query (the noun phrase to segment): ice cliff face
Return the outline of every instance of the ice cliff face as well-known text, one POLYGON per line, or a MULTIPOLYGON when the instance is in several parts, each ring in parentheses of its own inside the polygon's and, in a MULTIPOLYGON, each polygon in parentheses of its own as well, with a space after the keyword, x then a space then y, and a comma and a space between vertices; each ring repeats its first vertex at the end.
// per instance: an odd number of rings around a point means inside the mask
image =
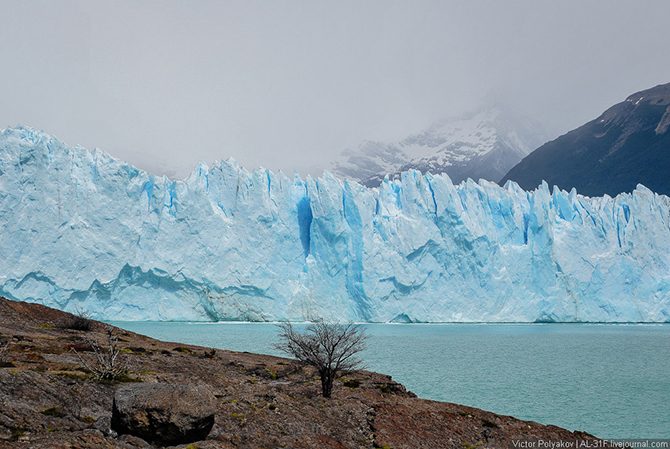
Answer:
POLYGON ((197 168, 186 181, 155 177, 98 151, 69 148, 50 136, 30 129, 18 128, 0 132, 0 295, 70 310, 86 309, 99 318, 129 320, 301 319, 319 317, 369 321, 670 321, 670 199, 640 186, 631 194, 591 198, 549 188, 546 184, 529 193, 510 182, 502 188, 490 182, 453 184, 447 176, 423 176, 415 171, 405 172, 399 181, 385 181, 375 190, 327 174, 318 179, 292 178, 265 170, 247 171, 231 161, 197 168))

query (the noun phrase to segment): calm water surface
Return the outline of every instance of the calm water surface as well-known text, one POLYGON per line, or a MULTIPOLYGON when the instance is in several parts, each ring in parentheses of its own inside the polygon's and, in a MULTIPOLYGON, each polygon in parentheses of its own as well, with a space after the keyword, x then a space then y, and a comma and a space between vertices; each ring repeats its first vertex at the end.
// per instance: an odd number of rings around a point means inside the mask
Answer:
MULTIPOLYGON (((369 369, 391 375, 421 397, 464 404, 525 419, 586 431, 604 438, 670 438, 670 325, 520 324, 441 324, 419 325, 365 324, 370 337, 367 351, 362 355, 369 369)), ((159 339, 228 349, 278 355, 272 347, 277 329, 273 324, 234 323, 114 322, 120 327, 159 339)))

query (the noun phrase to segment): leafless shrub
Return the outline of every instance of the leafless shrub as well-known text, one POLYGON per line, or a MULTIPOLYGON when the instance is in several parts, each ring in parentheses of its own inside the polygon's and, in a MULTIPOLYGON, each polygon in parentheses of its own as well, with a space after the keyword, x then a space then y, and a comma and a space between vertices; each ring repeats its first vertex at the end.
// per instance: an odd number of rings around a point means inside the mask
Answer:
POLYGON ((317 369, 321 380, 321 388, 323 397, 330 398, 334 381, 341 373, 355 371, 362 367, 362 361, 358 358, 358 354, 365 349, 367 337, 362 327, 352 324, 338 324, 318 321, 309 325, 303 333, 298 333, 289 322, 279 324, 279 342, 274 347, 317 369))
POLYGON ((82 310, 76 309, 74 313, 64 318, 58 323, 58 327, 65 329, 69 329, 87 332, 91 330, 93 326, 93 322, 88 312, 82 310))
POLYGON ((103 348, 97 341, 90 339, 87 340, 91 347, 95 357, 92 363, 87 362, 74 348, 72 350, 77 356, 82 366, 92 373, 94 378, 99 381, 112 381, 120 379, 127 374, 127 366, 120 354, 120 349, 118 345, 118 338, 115 334, 114 330, 111 326, 107 326, 105 330, 106 336, 106 341, 103 348))
POLYGON ((216 349, 212 348, 211 349, 204 352, 200 355, 201 358, 210 359, 211 359, 215 358, 216 354, 216 349))

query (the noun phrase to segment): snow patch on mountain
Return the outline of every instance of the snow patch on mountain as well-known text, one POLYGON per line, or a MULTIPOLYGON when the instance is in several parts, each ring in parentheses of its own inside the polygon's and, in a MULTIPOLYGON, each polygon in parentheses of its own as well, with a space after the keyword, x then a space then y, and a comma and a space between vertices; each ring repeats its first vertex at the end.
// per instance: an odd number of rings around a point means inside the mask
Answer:
POLYGON ((368 141, 357 148, 344 151, 343 159, 333 164, 333 171, 340 176, 353 179, 367 186, 378 186, 387 174, 396 179, 401 172, 413 169, 434 174, 447 173, 455 183, 470 178, 498 181, 516 164, 538 146, 546 141, 546 136, 539 125, 530 120, 496 107, 469 114, 459 118, 440 121, 427 129, 395 143, 388 143, 368 141))

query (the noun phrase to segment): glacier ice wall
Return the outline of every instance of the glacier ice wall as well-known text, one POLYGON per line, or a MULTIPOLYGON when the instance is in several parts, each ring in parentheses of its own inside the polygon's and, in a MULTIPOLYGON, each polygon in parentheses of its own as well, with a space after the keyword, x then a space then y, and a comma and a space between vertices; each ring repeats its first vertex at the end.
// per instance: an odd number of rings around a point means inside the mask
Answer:
POLYGON ((640 186, 630 194, 590 198, 542 185, 530 193, 509 182, 503 188, 486 181, 453 184, 448 177, 405 172, 399 181, 385 181, 375 190, 327 174, 317 179, 300 179, 262 169, 250 172, 230 161, 197 167, 188 179, 177 181, 151 175, 99 151, 68 147, 52 137, 29 128, 12 128, 0 132, 0 295, 15 299, 32 301, 67 310, 86 309, 98 318, 126 320, 299 320, 319 317, 364 321, 636 321, 670 321, 670 199, 640 186))

